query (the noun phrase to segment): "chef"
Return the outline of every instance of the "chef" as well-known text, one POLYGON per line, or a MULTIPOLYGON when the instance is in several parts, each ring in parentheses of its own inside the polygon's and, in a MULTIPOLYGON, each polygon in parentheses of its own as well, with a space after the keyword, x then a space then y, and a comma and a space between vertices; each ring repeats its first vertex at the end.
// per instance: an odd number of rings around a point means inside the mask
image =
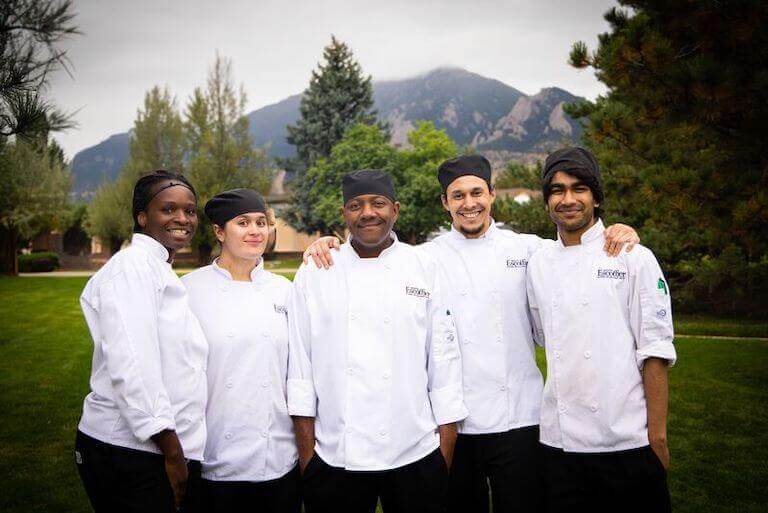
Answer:
POLYGON ((299 513, 300 505, 297 454, 292 422, 287 412, 286 391, 288 352, 287 329, 287 301, 291 285, 288 279, 264 270, 263 254, 268 242, 270 229, 265 201, 259 193, 250 189, 234 189, 217 195, 207 202, 205 210, 221 247, 221 254, 212 264, 188 274, 182 279, 190 298, 190 305, 201 324, 209 343, 208 372, 207 443, 202 470, 204 510, 212 512, 254 511, 270 513, 299 513))
MULTIPOLYGON (((451 475, 449 511, 460 513, 487 513, 489 509, 489 483, 494 513, 539 511, 543 497, 538 423, 543 380, 536 363, 525 283, 528 259, 546 242, 537 236, 498 229, 490 216, 496 193, 492 185, 490 162, 480 155, 467 155, 444 161, 437 170, 437 177, 441 185, 443 206, 451 215, 452 223, 450 232, 420 246, 438 262, 445 277, 444 290, 456 324, 463 369, 464 399, 470 414, 460 423, 451 475)), ((617 255, 623 243, 636 241, 636 233, 629 227, 616 225, 609 228, 610 241, 605 249, 617 255)), ((308 250, 325 255, 324 239, 308 250)))
POLYGON ((207 397, 205 372, 208 346, 198 322, 189 307, 186 290, 171 266, 175 252, 190 244, 198 223, 195 190, 182 175, 165 171, 157 171, 138 179, 133 192, 134 232, 130 246, 116 253, 88 282, 80 298, 82 308, 94 345, 90 384, 91 392, 86 396, 75 445, 75 461, 88 496, 95 512, 167 513, 174 510, 197 511, 200 469, 206 437, 205 410, 207 397))
POLYGON ((537 337, 546 346, 547 376, 541 409, 540 438, 544 448, 548 511, 591 511, 662 512, 671 510, 666 478, 669 456, 667 444, 667 371, 676 359, 668 284, 653 253, 644 246, 610 259, 602 251, 604 240, 601 213, 603 194, 599 165, 592 154, 581 148, 565 148, 548 156, 542 174, 543 194, 550 216, 558 228, 558 242, 531 256, 527 280, 528 296, 537 337))
POLYGON ((400 208, 390 176, 380 170, 362 170, 344 176, 342 189, 343 203, 341 211, 351 236, 341 247, 334 267, 328 271, 305 265, 298 270, 289 308, 289 345, 288 412, 295 417, 306 512, 373 512, 380 498, 385 512, 444 512, 446 485, 456 437, 456 423, 466 417, 461 380, 461 364, 452 312, 446 307, 437 264, 426 254, 398 241, 392 230, 400 208))

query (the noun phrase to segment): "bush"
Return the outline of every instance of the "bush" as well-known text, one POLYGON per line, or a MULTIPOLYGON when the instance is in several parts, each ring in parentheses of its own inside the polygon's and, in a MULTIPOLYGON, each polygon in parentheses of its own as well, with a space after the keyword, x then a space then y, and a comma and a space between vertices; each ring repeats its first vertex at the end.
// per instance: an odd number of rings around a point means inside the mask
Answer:
POLYGON ((18 260, 18 264, 19 272, 49 272, 59 268, 59 258, 58 254, 51 252, 38 252, 35 253, 19 255, 18 260))

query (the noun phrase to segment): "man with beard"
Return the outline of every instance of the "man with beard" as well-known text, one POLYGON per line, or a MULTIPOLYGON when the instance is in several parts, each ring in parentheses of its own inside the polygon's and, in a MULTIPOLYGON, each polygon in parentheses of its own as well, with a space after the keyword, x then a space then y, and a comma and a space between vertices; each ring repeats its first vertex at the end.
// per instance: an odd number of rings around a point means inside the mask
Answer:
MULTIPOLYGON (((489 482, 494 513, 537 511, 543 499, 538 423, 543 380, 536 364, 525 284, 528 259, 546 242, 538 236, 497 229, 490 214, 496 194, 492 186, 490 162, 480 155, 469 155, 447 160, 438 169, 438 179, 441 185, 443 206, 451 214, 452 224, 450 232, 420 246, 438 262, 445 277, 445 294, 456 324, 463 369, 464 398, 470 414, 460 424, 451 476, 449 511, 457 513, 487 513, 489 509, 489 482)), ((617 255, 623 242, 635 243, 637 235, 631 228, 616 224, 607 230, 606 250, 617 255)), ((336 238, 322 238, 306 251, 320 264, 329 264, 331 256, 327 248, 336 238)))
POLYGON ((668 285, 652 252, 641 245, 635 251, 609 259, 602 251, 604 241, 601 208, 603 195, 600 171, 595 156, 581 148, 565 148, 547 157, 541 181, 548 211, 558 230, 558 242, 535 254, 530 260, 527 281, 528 296, 536 335, 546 348, 547 376, 541 410, 540 439, 543 444, 548 510, 553 512, 570 511, 591 511, 662 512, 671 510, 665 474, 669 463, 666 422, 668 393, 667 368, 676 360, 668 285))
POLYGON ((445 307, 438 265, 427 255, 399 241, 392 231, 400 208, 390 176, 380 170, 363 170, 344 176, 342 214, 351 235, 341 247, 334 268, 327 271, 304 265, 297 273, 289 306, 288 412, 294 416, 306 512, 374 512, 380 498, 385 512, 444 512, 447 482, 456 436, 456 423, 466 417, 461 380, 461 362, 451 310, 445 307))

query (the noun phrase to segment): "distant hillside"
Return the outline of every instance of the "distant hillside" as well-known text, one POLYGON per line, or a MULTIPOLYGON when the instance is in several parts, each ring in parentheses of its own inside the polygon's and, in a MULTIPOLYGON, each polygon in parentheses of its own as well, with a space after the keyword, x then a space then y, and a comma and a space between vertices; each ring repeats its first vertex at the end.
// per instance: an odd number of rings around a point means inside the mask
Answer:
MULTIPOLYGON (((393 144, 405 145, 407 133, 417 120, 430 120, 443 129, 460 145, 472 145, 497 164, 510 159, 531 161, 560 144, 579 140, 582 130, 579 124, 564 113, 563 104, 582 100, 560 88, 547 88, 532 96, 527 96, 518 90, 499 81, 457 68, 439 68, 426 74, 402 80, 374 82, 374 101, 380 117, 391 124, 393 144)), ((106 141, 76 154, 73 163, 76 193, 92 191, 104 180, 113 180, 128 157, 128 132, 109 137, 106 141)), ((299 116, 300 95, 293 95, 277 103, 257 109, 248 114, 251 134, 256 145, 266 147, 271 157, 288 157, 295 155, 294 148, 286 142, 286 125, 295 123, 299 116)))

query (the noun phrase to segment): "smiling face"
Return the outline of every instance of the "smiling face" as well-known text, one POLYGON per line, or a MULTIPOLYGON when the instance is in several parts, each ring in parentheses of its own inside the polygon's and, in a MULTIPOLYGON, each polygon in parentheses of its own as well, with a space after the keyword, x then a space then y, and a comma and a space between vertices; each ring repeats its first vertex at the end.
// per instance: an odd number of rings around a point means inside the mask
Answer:
POLYGON ((382 248, 387 245, 390 233, 398 216, 400 206, 399 202, 392 202, 388 197, 371 194, 367 194, 354 197, 347 201, 342 210, 342 214, 356 244, 369 248, 382 248))
POLYGON ((561 233, 582 233, 589 229, 595 222, 595 208, 600 205, 595 200, 591 189, 581 179, 559 170, 551 179, 549 187, 550 195, 547 201, 547 209, 551 218, 561 233))
POLYGON ((266 214, 259 212, 241 214, 226 222, 224 228, 214 225, 214 232, 222 247, 222 254, 239 259, 258 260, 265 251, 269 236, 269 224, 266 214))
POLYGON ((458 178, 449 184, 445 194, 441 197, 444 208, 450 213, 454 228, 469 238, 475 238, 481 236, 489 228, 491 217, 491 209, 496 196, 494 191, 489 190, 487 182, 482 178, 472 175, 466 175, 458 178))
MULTIPOLYGON (((137 216, 137 221, 144 234, 153 238, 159 242, 172 253, 190 244, 198 224, 196 199, 190 189, 180 185, 176 185, 163 190, 153 197, 145 211, 139 212, 137 216)), ((156 187, 160 188, 168 184, 168 181, 159 183, 156 187)))

